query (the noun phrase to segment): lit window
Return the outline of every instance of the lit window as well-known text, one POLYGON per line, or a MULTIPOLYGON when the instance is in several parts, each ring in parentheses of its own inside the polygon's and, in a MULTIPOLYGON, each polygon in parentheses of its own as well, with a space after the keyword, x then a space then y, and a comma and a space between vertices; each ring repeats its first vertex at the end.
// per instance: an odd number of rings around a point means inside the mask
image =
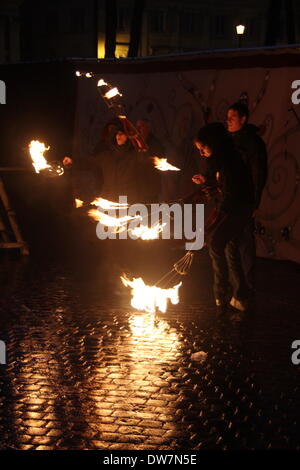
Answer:
POLYGON ((129 45, 127 44, 117 44, 116 47, 115 54, 116 58, 123 58, 127 57, 128 53, 129 45))

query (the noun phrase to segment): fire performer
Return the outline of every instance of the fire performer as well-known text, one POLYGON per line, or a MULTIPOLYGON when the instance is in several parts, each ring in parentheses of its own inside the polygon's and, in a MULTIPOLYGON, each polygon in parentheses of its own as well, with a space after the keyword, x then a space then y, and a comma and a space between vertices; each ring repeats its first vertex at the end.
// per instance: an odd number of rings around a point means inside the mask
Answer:
MULTIPOLYGON (((207 240, 214 273, 214 292, 218 317, 226 312, 231 295, 230 305, 241 312, 248 309, 248 297, 249 293, 241 263, 239 244, 242 234, 252 215, 254 202, 254 194, 250 184, 245 165, 236 151, 232 141, 221 123, 212 123, 200 129, 195 140, 195 145, 201 155, 209 160, 209 179, 214 175, 218 189, 217 196, 215 192, 211 195, 215 200, 218 211, 218 216, 207 240)), ((207 175, 192 179, 196 184, 207 183, 207 175)), ((207 184, 206 189, 209 193, 213 185, 207 184)))
POLYGON ((119 122, 118 118, 114 118, 107 122, 104 126, 101 133, 100 138, 95 147, 93 153, 94 155, 98 155, 98 154, 109 150, 111 145, 111 142, 115 134, 116 130, 119 126, 119 122))
POLYGON ((248 123, 249 112, 246 104, 238 102, 228 108, 227 117, 227 127, 229 132, 233 139, 235 147, 240 154, 248 170, 248 174, 254 193, 254 210, 251 218, 245 229, 241 242, 240 249, 243 267, 248 285, 250 289, 254 289, 254 268, 256 255, 256 251, 254 231, 254 217, 256 214, 260 203, 263 190, 266 183, 267 175, 267 155, 265 143, 258 134, 259 128, 248 123))
MULTIPOLYGON (((141 177, 147 164, 152 167, 152 163, 149 159, 145 159, 144 153, 136 151, 120 123, 116 128, 110 149, 97 155, 85 157, 83 161, 76 163, 76 168, 80 170, 91 169, 96 172, 102 180, 101 195, 103 198, 114 201, 118 201, 120 195, 126 195, 128 199, 128 203, 133 203, 143 201, 145 184, 141 177)), ((65 157, 63 161, 64 165, 69 166, 73 164, 73 158, 65 157)))
MULTIPOLYGON (((101 181, 101 190, 96 196, 100 195, 105 199, 116 202, 119 200, 119 196, 127 196, 127 202, 130 204, 147 201, 148 193, 147 187, 148 181, 145 175, 148 166, 154 167, 151 159, 146 157, 143 152, 138 152, 134 147, 131 140, 124 131, 122 124, 119 124, 113 139, 110 150, 102 152, 98 155, 85 157, 84 161, 77 163, 73 166, 79 170, 91 169, 98 174, 101 181)), ((116 289, 116 285, 115 280, 119 278, 120 274, 126 270, 128 272, 134 272, 137 264, 141 262, 140 252, 143 247, 138 250, 135 241, 131 240, 107 240, 103 252, 102 266, 106 280, 112 285, 112 290, 115 295, 124 294, 124 290, 116 289)), ((72 158, 65 157, 63 161, 64 165, 68 166, 73 164, 72 158)))

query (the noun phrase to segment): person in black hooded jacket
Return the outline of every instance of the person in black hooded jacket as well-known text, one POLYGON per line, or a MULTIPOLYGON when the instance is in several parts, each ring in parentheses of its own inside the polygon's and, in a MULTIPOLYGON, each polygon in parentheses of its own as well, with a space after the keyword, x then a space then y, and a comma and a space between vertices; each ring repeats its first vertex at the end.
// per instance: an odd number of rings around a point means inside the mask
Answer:
MULTIPOLYGON (((241 263, 239 244, 243 231, 251 216, 255 197, 252 185, 249 180, 246 166, 236 151, 232 141, 223 125, 219 123, 211 123, 200 129, 195 140, 195 144, 201 155, 208 159, 207 174, 198 183, 205 183, 209 179, 208 189, 214 186, 212 182, 215 178, 215 183, 218 188, 217 196, 211 195, 216 198, 216 204, 218 211, 218 216, 209 236, 208 240, 209 254, 211 258, 214 275, 214 293, 218 314, 225 314, 231 294, 230 305, 239 311, 245 311, 248 307, 248 297, 249 293, 241 263)), ((198 179, 193 179, 196 184, 198 179)))
MULTIPOLYGON (((153 166, 152 162, 141 152, 136 151, 127 135, 120 125, 116 130, 109 149, 93 156, 88 156, 75 164, 76 170, 90 170, 98 175, 99 183, 99 194, 96 195, 114 202, 118 201, 120 196, 127 196, 129 204, 140 202, 144 202, 146 196, 149 192, 145 183, 144 175, 150 165, 153 166)), ((63 161, 66 166, 72 165, 73 161, 70 157, 65 157, 63 161)))

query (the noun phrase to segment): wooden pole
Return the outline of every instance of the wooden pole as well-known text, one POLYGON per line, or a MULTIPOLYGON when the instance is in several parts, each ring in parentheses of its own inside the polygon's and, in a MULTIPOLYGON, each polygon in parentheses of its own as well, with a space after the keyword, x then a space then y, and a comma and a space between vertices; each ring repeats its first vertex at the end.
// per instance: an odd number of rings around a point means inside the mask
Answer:
MULTIPOLYGON (((29 251, 28 247, 26 243, 23 239, 16 219, 15 213, 11 207, 10 202, 3 183, 2 178, 0 178, 0 198, 8 218, 10 225, 16 240, 16 242, 8 242, 7 235, 5 231, 3 231, 4 235, 4 242, 0 244, 0 248, 20 248, 21 254, 24 255, 29 255, 29 251)), ((3 227, 5 224, 1 220, 3 227)))

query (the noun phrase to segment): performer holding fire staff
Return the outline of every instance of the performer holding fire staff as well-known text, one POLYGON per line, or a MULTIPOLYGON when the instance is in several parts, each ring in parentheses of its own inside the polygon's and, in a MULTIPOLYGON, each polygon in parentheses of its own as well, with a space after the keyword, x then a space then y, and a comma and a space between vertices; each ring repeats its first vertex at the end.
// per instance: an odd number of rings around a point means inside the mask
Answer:
MULTIPOLYGON (((76 163, 75 167, 79 170, 83 170, 90 169, 98 174, 101 181, 101 197, 113 201, 118 201, 120 195, 126 195, 130 204, 144 201, 145 184, 145 180, 142 176, 143 172, 147 166, 154 166, 149 158, 145 157, 144 153, 136 151, 127 135, 124 131, 123 126, 120 124, 116 127, 114 136, 109 150, 102 152, 98 155, 85 157, 81 162, 76 163)), ((65 157, 63 161, 65 166, 69 166, 73 164, 73 158, 65 157)))
POLYGON ((251 218, 255 201, 255 195, 249 180, 246 166, 235 149, 232 141, 223 125, 219 123, 211 123, 200 129, 195 140, 195 145, 201 155, 209 160, 207 175, 195 175, 193 181, 197 184, 206 184, 206 190, 209 196, 210 189, 217 185, 218 191, 211 194, 215 199, 218 215, 207 240, 214 274, 214 293, 218 316, 225 314, 229 305, 240 311, 247 311, 249 292, 241 262, 239 245, 243 231, 251 218), (211 184, 215 178, 215 185, 211 184))
MULTIPOLYGON (((121 123, 115 128, 115 132, 110 149, 94 156, 87 156, 83 161, 74 163, 74 168, 78 170, 85 170, 90 169, 97 174, 100 180, 99 191, 95 196, 103 198, 113 202, 119 202, 119 196, 127 196, 127 200, 128 204, 132 204, 147 201, 147 197, 149 193, 147 186, 149 183, 146 176, 148 167, 153 167, 152 159, 145 157, 144 152, 138 152, 134 147, 131 140, 125 132, 121 123)), ((105 277, 107 281, 112 283, 114 294, 124 293, 124 290, 119 291, 115 286, 115 279, 118 278, 123 271, 129 272, 137 270, 136 265, 142 262, 140 254, 141 248, 137 246, 136 242, 129 239, 127 240, 106 240, 103 252, 102 265, 105 277)), ((69 157, 65 157, 63 161, 65 166, 71 166, 74 160, 69 157)))

